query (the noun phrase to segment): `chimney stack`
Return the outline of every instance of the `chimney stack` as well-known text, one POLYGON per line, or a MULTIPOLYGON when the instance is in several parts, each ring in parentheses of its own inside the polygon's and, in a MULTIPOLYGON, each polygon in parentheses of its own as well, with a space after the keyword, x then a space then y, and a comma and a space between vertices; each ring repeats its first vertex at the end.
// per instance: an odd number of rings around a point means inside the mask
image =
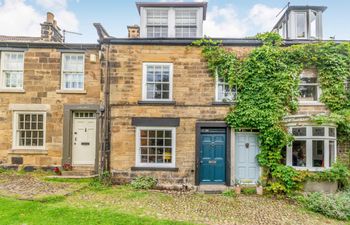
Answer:
POLYGON ((140 27, 137 25, 130 25, 132 26, 127 26, 128 32, 128 38, 140 38, 140 27))
POLYGON ((62 43, 63 41, 63 36, 61 33, 61 29, 57 26, 57 22, 54 17, 54 14, 50 12, 47 12, 47 14, 46 21, 41 24, 41 38, 43 41, 52 42, 57 42, 62 43))

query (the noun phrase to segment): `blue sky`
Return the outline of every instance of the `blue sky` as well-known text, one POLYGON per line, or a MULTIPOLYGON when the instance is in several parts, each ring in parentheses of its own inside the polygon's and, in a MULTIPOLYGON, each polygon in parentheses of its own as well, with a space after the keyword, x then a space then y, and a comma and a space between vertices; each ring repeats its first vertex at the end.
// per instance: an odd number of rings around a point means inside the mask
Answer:
MULTIPOLYGON (((96 42, 97 35, 92 23, 99 22, 106 28, 110 35, 117 37, 126 37, 127 33, 126 26, 133 24, 139 24, 139 16, 135 6, 135 0, 0 0, 0 34, 11 35, 23 35, 36 36, 40 35, 40 28, 39 23, 44 20, 46 11, 53 11, 57 17, 58 25, 64 29, 79 32, 83 34, 82 36, 71 35, 67 35, 67 42, 85 42, 92 43, 96 42)), ((275 22, 277 12, 287 4, 288 0, 209 0, 208 19, 204 24, 205 33, 211 36, 234 37, 243 37, 255 35, 256 33, 270 30, 275 22)), ((291 0, 291 5, 324 5, 329 7, 324 14, 323 20, 324 26, 324 38, 336 35, 336 39, 350 39, 350 26, 347 24, 350 19, 350 0, 291 0)))

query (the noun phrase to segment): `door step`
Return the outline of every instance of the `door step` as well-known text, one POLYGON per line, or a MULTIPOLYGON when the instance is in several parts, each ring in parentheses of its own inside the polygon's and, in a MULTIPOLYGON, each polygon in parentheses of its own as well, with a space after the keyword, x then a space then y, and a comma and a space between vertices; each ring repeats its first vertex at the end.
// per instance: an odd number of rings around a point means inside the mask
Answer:
POLYGON ((91 176, 96 175, 95 169, 94 166, 90 166, 91 165, 87 166, 73 166, 73 169, 70 171, 62 171, 62 176, 80 176, 78 177, 85 176, 91 176))
POLYGON ((224 191, 228 189, 229 187, 225 185, 214 185, 216 184, 211 185, 207 184, 209 185, 201 185, 197 187, 197 191, 201 193, 208 194, 220 194, 224 191))

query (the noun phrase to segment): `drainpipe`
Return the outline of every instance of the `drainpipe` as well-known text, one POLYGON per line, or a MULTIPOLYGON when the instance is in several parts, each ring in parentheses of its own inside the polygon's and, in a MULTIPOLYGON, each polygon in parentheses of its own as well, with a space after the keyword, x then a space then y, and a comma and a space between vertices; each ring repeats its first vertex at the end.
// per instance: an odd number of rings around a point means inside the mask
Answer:
POLYGON ((100 175, 107 171, 108 173, 110 170, 110 114, 110 70, 109 53, 110 45, 108 42, 107 49, 102 49, 101 47, 101 50, 106 51, 105 57, 104 62, 105 60, 105 66, 104 87, 104 110, 102 118, 102 130, 101 128, 102 134, 101 156, 100 169, 100 175))

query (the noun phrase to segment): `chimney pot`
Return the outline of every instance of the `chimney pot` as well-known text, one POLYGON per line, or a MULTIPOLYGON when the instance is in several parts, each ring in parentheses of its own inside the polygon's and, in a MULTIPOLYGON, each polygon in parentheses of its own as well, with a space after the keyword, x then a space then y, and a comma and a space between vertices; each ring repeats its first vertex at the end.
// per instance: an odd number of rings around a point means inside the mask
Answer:
POLYGON ((137 25, 130 25, 132 26, 127 26, 128 32, 128 38, 140 38, 140 27, 137 25))
POLYGON ((54 14, 50 12, 47 12, 47 21, 48 23, 52 23, 53 25, 54 21, 54 14))

